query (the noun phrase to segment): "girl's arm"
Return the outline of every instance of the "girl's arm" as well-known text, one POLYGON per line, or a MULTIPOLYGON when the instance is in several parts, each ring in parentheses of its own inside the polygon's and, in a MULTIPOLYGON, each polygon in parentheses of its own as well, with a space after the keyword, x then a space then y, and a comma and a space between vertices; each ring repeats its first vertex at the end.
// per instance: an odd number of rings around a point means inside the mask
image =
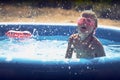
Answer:
POLYGON ((72 41, 71 37, 68 42, 68 45, 66 53, 65 58, 72 58, 73 50, 74 50, 72 42, 72 41))

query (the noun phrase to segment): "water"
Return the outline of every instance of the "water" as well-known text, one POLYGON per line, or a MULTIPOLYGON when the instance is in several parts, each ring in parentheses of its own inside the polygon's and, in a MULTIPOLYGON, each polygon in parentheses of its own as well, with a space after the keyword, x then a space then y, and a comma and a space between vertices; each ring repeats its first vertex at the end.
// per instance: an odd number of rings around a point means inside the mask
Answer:
MULTIPOLYGON (((64 60, 65 54, 67 47, 67 42, 68 36, 42 36, 36 39, 22 40, 7 39, 9 38, 3 39, 1 39, 0 42, 0 57, 6 57, 7 62, 8 61, 10 61, 14 58, 16 58, 35 59, 47 61, 48 60, 64 60)), ((120 57, 120 42, 116 42, 103 39, 100 39, 100 40, 102 43, 105 50, 107 56, 105 56, 109 58, 114 57, 120 57)), ((75 58, 75 55, 73 55, 73 58, 75 58)))
POLYGON ((116 57, 120 57, 120 42, 116 42, 104 39, 100 39, 100 40, 102 43, 105 50, 106 56, 109 58, 116 57))
MULTIPOLYGON (((7 57, 8 62, 9 61, 13 59, 11 58, 29 58, 33 59, 48 60, 53 59, 51 60, 60 59, 64 59, 64 57, 67 45, 67 40, 62 40, 62 39, 60 40, 61 37, 59 36, 48 36, 44 37, 42 36, 41 35, 40 40, 33 39, 25 40, 21 40, 5 39, 1 40, 0 43, 1 47, 0 45, 0 56, 5 57, 7 57)), ((63 37, 63 39, 64 39, 68 37, 63 37)))

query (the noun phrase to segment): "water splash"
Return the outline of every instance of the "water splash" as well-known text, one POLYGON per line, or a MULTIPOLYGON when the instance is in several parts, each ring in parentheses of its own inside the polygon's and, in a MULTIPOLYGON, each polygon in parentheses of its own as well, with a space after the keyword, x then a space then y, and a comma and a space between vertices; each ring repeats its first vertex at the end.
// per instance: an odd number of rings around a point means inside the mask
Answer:
MULTIPOLYGON (((59 37, 61 36, 51 36, 55 39, 51 39, 51 37, 49 36, 46 36, 42 37, 41 36, 40 40, 32 39, 24 40, 18 41, 20 40, 9 39, 5 39, 0 41, 0 56, 5 57, 6 57, 6 61, 10 61, 14 58, 21 58, 30 59, 46 61, 52 60, 54 61, 58 61, 62 60, 63 62, 63 60, 67 62, 71 60, 69 60, 65 59, 65 55, 67 47, 68 42, 66 41, 68 40, 62 40, 65 39, 69 38, 65 36, 59 37), (59 38, 63 38, 64 39, 59 39, 59 38), (45 37, 45 39, 43 38, 45 37)), ((107 41, 103 39, 99 39, 103 42, 101 43, 107 43, 103 45, 105 49, 106 55, 107 58, 120 57, 120 44, 118 43, 116 43, 112 41, 107 41)), ((71 59, 74 59, 74 61, 79 61, 79 60, 75 58, 75 54, 74 57, 71 59)))

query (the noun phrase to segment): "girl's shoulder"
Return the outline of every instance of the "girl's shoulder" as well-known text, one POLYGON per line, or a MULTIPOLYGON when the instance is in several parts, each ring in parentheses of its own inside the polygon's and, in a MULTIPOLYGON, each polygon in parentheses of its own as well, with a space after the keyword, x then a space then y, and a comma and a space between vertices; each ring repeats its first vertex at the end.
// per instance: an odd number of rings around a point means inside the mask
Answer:
POLYGON ((94 45, 99 48, 100 47, 102 47, 102 44, 98 38, 94 37, 93 40, 94 45))
POLYGON ((73 39, 79 37, 79 34, 75 33, 77 34, 73 34, 68 38, 73 39))

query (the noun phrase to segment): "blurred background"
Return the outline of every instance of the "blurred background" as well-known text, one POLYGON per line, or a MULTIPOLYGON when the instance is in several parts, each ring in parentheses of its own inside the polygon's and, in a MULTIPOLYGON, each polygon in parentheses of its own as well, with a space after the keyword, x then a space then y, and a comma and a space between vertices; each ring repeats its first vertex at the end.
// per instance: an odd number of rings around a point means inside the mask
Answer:
POLYGON ((76 21, 80 15, 81 12, 85 10, 93 10, 97 15, 99 19, 100 24, 105 25, 118 26, 119 28, 120 22, 120 1, 118 0, 0 0, 0 22, 46 22, 69 23, 76 23, 76 21))

